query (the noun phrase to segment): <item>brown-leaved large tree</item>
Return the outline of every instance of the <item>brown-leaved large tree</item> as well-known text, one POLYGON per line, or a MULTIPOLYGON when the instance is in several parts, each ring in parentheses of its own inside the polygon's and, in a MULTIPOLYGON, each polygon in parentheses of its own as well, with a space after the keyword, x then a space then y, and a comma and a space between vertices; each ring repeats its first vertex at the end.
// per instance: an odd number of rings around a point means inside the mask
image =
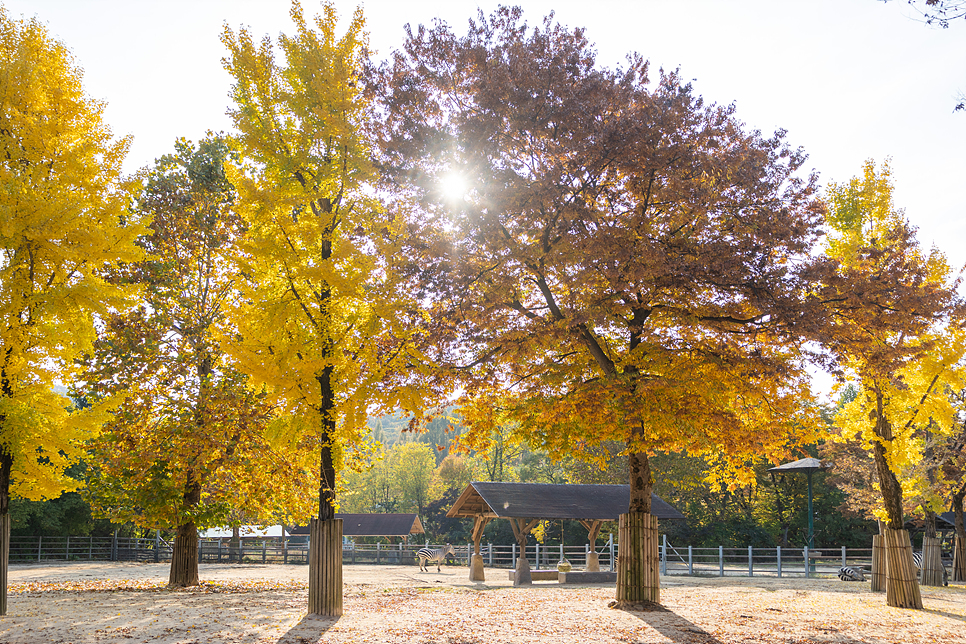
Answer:
POLYGON ((652 81, 645 61, 633 55, 621 69, 602 69, 582 31, 564 28, 549 18, 533 29, 524 24, 520 10, 503 8, 472 23, 466 36, 457 36, 445 25, 415 31, 379 77, 385 115, 384 170, 399 194, 420 202, 425 219, 413 241, 414 271, 431 284, 424 301, 431 308, 439 340, 437 360, 463 376, 462 412, 473 436, 484 441, 496 424, 508 426, 555 455, 579 454, 607 439, 625 442, 630 461, 631 500, 619 565, 618 601, 659 601, 654 550, 642 561, 634 560, 635 545, 652 526, 649 516, 652 482, 648 455, 658 450, 717 455, 737 481, 749 453, 779 458, 814 425, 797 335, 807 321, 803 302, 822 215, 814 176, 801 175, 805 155, 785 143, 782 132, 768 138, 745 128, 732 107, 707 104, 675 73, 660 72, 652 81))

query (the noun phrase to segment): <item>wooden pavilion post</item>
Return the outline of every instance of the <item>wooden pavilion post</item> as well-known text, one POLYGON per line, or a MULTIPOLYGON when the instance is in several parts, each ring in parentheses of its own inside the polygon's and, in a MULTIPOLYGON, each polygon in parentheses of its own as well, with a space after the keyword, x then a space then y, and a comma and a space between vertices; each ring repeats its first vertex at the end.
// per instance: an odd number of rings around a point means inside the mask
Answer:
POLYGON ((509 520, 515 536, 520 547, 520 554, 517 560, 517 564, 515 572, 513 586, 532 585, 532 576, 528 561, 526 557, 526 545, 529 532, 536 526, 540 520, 536 519, 514 518, 510 517, 509 520))
POLYGON ((470 573, 469 577, 470 581, 485 581, 484 569, 480 546, 484 528, 491 519, 482 515, 478 515, 475 519, 472 536, 474 547, 474 551, 471 557, 470 566, 470 573))
POLYGON ((579 519, 579 523, 585 527, 588 531, 588 543, 590 548, 586 558, 585 570, 589 572, 600 572, 598 553, 596 551, 596 542, 603 522, 599 520, 595 521, 579 519))

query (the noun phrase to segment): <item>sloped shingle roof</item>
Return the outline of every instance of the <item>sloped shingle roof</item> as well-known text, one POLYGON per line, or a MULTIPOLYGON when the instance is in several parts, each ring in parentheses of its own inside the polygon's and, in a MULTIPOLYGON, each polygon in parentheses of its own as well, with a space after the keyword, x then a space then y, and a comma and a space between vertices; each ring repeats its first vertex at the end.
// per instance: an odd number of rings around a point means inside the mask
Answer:
MULTIPOLYGON (((447 514, 448 517, 474 517, 482 514, 502 518, 576 519, 592 520, 617 520, 619 515, 628 512, 630 496, 628 485, 572 485, 490 482, 473 482, 464 491, 447 514)), ((685 519, 684 515, 652 493, 652 513, 660 519, 685 519)))

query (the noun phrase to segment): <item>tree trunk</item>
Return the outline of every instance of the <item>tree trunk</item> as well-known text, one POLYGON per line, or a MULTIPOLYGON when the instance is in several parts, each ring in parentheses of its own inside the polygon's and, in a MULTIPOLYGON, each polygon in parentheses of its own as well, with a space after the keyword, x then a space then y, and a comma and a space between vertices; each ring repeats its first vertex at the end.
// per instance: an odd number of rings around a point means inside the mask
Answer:
MULTIPOLYGON (((9 495, 13 458, 6 446, 1 446, 0 451, 0 616, 5 616, 7 612, 7 593, 9 558, 10 530, 11 520, 9 512, 9 495)), ((3 422, 3 418, 0 418, 0 426, 3 422)))
POLYGON ((871 589, 874 592, 880 592, 886 590, 887 567, 888 561, 885 555, 884 534, 878 534, 873 536, 872 556, 871 589))
POLYGON ((326 367, 318 377, 322 403, 319 410, 321 420, 320 459, 319 520, 313 520, 313 531, 310 540, 309 575, 309 613, 324 616, 341 616, 343 611, 342 566, 342 520, 335 520, 335 470, 333 452, 335 440, 335 398, 332 386, 333 369, 331 365, 326 367))
POLYGON ((630 512, 619 516, 619 530, 617 572, 617 593, 616 597, 619 606, 625 606, 644 603, 660 603, 660 595, 658 540, 658 519, 649 513, 630 512))
POLYGON ((184 587, 195 586, 199 584, 198 560, 198 536, 196 524, 192 521, 178 526, 173 548, 169 577, 169 587, 184 587))
POLYGON ((966 581, 966 527, 964 527, 964 512, 963 507, 966 494, 966 487, 962 487, 953 497, 953 508, 955 519, 955 535, 953 565, 953 581, 966 581))
POLYGON ((873 452, 879 484, 887 517, 886 527, 883 540, 887 562, 886 581, 887 605, 897 607, 922 609, 923 607, 915 568, 913 564, 911 543, 908 532, 903 528, 902 490, 898 480, 888 463, 884 443, 890 443, 893 439, 892 428, 884 412, 884 397, 880 391, 875 390, 876 399, 875 432, 880 440, 873 441, 873 452))
POLYGON ((887 582, 887 604, 892 607, 922 609, 923 605, 912 556, 912 548, 908 531, 886 528, 885 533, 886 555, 888 559, 887 582))
POLYGON ((940 539, 934 537, 924 536, 921 557, 921 584, 924 586, 943 586, 943 567, 941 561, 940 539))
POLYGON ((629 513, 651 514, 651 496, 653 485, 653 480, 650 469, 648 455, 642 452, 630 452, 629 457, 629 476, 630 492, 629 513))
MULTIPOLYGON (((630 495, 628 514, 620 516, 619 527, 616 597, 619 607, 645 602, 660 603, 659 561, 657 539, 657 519, 651 515, 651 496, 653 485, 648 456, 645 452, 632 451, 629 455, 629 473, 630 495)), ((640 432, 630 440, 632 449, 639 444, 640 432)))
POLYGON ((342 550, 343 519, 322 520, 310 519, 309 565, 309 614, 330 617, 337 617, 343 614, 342 550))
POLYGON ((925 519, 925 528, 924 537, 937 538, 936 517, 935 512, 925 507, 923 508, 925 519))
POLYGON ((232 528, 232 536, 229 542, 229 562, 241 562, 240 551, 240 529, 237 525, 232 528))
MULTIPOLYGON (((873 451, 880 488, 888 518, 886 522, 888 528, 894 530, 903 530, 902 492, 897 478, 890 468, 885 455, 885 449, 881 443, 876 441, 873 446, 873 451)), ((889 436, 887 440, 891 440, 891 430, 889 436)))
MULTIPOLYGON (((184 587, 199 585, 198 558, 198 537, 196 524, 192 518, 178 526, 173 548, 169 577, 169 585, 175 587, 184 587)), ((189 470, 187 474, 187 481, 183 497, 183 503, 190 517, 201 501, 201 484, 195 479, 193 471, 189 470)))

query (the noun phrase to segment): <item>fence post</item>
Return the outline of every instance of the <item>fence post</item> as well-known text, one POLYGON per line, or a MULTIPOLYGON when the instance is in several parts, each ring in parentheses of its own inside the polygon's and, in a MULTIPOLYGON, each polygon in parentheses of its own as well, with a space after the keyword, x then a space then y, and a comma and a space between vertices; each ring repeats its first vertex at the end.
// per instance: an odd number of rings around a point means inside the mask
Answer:
POLYGON ((516 543, 513 543, 512 546, 511 564, 511 568, 515 570, 516 568, 516 558, 517 560, 516 551, 516 543))
POLYGON ((93 559, 92 553, 93 549, 93 536, 89 537, 89 560, 93 559))
POLYGON ((377 546, 376 551, 376 564, 380 563, 381 551, 381 543, 377 541, 376 546, 377 546))
POLYGON ((803 554, 805 566, 805 577, 808 578, 810 577, 809 568, 809 551, 808 546, 805 546, 803 550, 803 554))
POLYGON ((70 557, 69 555, 70 545, 70 536, 66 537, 65 551, 65 555, 64 559, 69 561, 70 557))
POLYGON ((613 533, 610 533, 609 538, 610 565, 610 571, 613 572, 616 570, 615 559, 615 550, 613 538, 613 533))
POLYGON ((847 555, 846 546, 843 545, 841 548, 841 566, 846 568, 847 564, 847 555))
POLYGON ((724 577, 724 561, 723 546, 719 544, 719 576, 724 577))
POLYGON ((118 561, 118 530, 116 529, 113 535, 112 539, 111 560, 114 561, 118 561))
POLYGON ((692 545, 688 545, 688 574, 689 576, 693 575, 693 549, 692 545))
POLYGON ((781 550, 781 546, 777 546, 776 550, 777 550, 777 575, 780 579, 782 576, 782 567, 781 550))
POLYGON ((662 537, 661 568, 661 574, 667 575, 667 536, 665 533, 662 537))
POLYGON ((535 545, 535 569, 540 570, 540 545, 538 541, 535 545))
POLYGON ((753 546, 749 545, 748 548, 748 559, 749 573, 749 577, 753 577, 753 546))
POLYGON ((38 551, 37 560, 39 563, 42 559, 42 536, 38 536, 38 551))
POLYGON ((490 567, 494 566, 493 565, 493 545, 494 544, 490 543, 487 545, 488 557, 488 562, 490 567))
POLYGON ((159 564, 160 560, 160 531, 156 530, 155 540, 154 555, 154 562, 159 564))
POLYGON ((561 561, 564 560, 564 546, 562 542, 561 541, 560 548, 560 559, 561 561))

